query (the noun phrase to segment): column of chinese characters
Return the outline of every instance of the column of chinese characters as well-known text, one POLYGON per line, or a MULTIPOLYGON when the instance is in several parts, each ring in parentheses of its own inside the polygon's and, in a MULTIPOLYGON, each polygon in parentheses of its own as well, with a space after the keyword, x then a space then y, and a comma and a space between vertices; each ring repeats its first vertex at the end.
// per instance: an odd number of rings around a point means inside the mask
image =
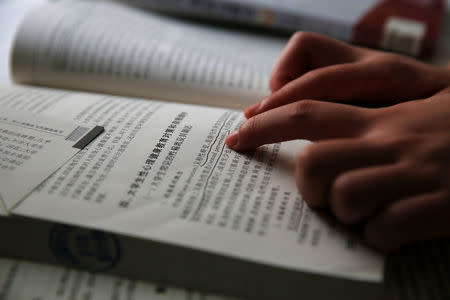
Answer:
POLYGON ((166 146, 168 141, 175 131, 177 127, 187 115, 187 112, 180 112, 166 129, 161 137, 154 147, 152 151, 148 156, 143 165, 141 169, 131 184, 127 192, 127 196, 119 202, 119 206, 123 208, 127 208, 133 199, 136 195, 138 191, 142 186, 154 164, 166 146))
POLYGON ((35 155, 47 144, 51 142, 51 140, 41 138, 28 134, 24 134, 13 130, 0 128, 0 169, 7 170, 13 170, 18 167, 31 158, 31 156, 35 155))

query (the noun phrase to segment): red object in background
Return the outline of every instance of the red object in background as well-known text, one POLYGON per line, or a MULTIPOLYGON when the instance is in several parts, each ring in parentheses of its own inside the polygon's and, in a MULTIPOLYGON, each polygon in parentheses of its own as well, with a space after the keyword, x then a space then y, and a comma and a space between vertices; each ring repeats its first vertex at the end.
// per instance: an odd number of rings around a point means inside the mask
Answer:
POLYGON ((437 40, 441 23, 445 12, 445 4, 444 0, 383 0, 373 8, 364 16, 361 19, 354 28, 352 42, 361 45, 386 49, 416 56, 427 56, 431 54, 437 40))

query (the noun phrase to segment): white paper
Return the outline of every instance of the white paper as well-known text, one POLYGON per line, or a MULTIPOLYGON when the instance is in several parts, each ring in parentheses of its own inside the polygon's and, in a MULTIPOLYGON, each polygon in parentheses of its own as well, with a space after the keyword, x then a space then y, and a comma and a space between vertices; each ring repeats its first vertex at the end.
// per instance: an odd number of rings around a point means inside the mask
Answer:
POLYGON ((58 1, 43 6, 27 16, 18 33, 12 62, 14 79, 19 82, 48 86, 104 92, 129 96, 152 97, 173 101, 203 104, 226 107, 243 108, 261 99, 269 93, 268 84, 273 64, 285 45, 285 40, 227 31, 222 29, 200 26, 114 3, 101 1, 58 1))
POLYGON ((0 258, 0 299, 5 300, 23 300, 28 299, 63 300, 67 299, 76 300, 166 300, 223 300, 232 298, 209 295, 155 283, 143 282, 130 280, 118 277, 95 274, 54 266, 0 258))
POLYGON ((94 127, 90 126, 81 126, 72 121, 63 121, 27 112, 1 108, 0 114, 0 197, 8 211, 15 206, 28 194, 74 155, 79 152, 80 148, 73 147, 94 127))
MULTIPOLYGON (((35 103, 29 102, 22 109, 40 106, 38 102, 60 99, 47 104, 43 114, 56 116, 63 115, 78 121, 94 120, 105 125, 106 132, 57 172, 14 210, 14 214, 41 218, 95 228, 145 239, 156 240, 286 268, 378 282, 382 277, 382 258, 359 243, 333 224, 318 216, 305 205, 297 191, 293 176, 296 154, 307 142, 297 141, 263 147, 254 153, 245 155, 230 150, 223 143, 225 136, 244 120, 240 112, 214 108, 136 100, 98 95, 68 93, 35 89, 16 88, 2 93, 27 99, 34 94, 35 103)), ((6 103, 0 93, 0 104, 6 103)))

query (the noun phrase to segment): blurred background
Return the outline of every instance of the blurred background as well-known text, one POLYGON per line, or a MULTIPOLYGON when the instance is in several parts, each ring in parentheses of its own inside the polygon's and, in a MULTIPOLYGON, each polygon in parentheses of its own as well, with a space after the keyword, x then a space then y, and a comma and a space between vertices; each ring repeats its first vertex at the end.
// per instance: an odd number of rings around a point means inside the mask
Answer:
MULTIPOLYGON (((351 0, 341 1, 319 0, 165 0, 123 0, 122 2, 148 9, 183 17, 206 25, 221 26, 241 31, 280 36, 287 40, 290 34, 297 30, 313 31, 346 41, 375 48, 381 48, 418 57, 433 64, 444 65, 450 60, 450 0, 351 0)), ((29 10, 43 2, 53 0, 0 0, 0 16, 1 20, 0 35, 0 83, 11 82, 8 69, 10 51, 16 29, 29 10)))

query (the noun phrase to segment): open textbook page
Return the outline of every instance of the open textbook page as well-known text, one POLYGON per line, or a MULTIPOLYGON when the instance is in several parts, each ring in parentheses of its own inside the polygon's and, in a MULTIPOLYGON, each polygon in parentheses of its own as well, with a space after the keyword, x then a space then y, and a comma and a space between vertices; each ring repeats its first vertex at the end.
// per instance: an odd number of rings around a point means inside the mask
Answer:
POLYGON ((263 146, 254 152, 243 154, 235 152, 225 146, 224 138, 241 124, 244 118, 241 112, 216 108, 140 100, 110 96, 21 87, 8 87, 0 90, 0 106, 25 110, 81 122, 94 122, 105 127, 105 133, 78 154, 15 208, 12 214, 38 218, 103 230, 243 259, 249 261, 290 269, 370 282, 381 282, 383 266, 382 258, 336 227, 334 223, 319 216, 305 205, 297 191, 293 177, 296 154, 308 141, 298 141, 263 146))
POLYGON ((135 281, 113 276, 101 275, 53 266, 0 258, 0 299, 5 300, 43 299, 48 300, 62 300, 66 299, 77 300, 87 300, 91 299, 100 300, 218 300, 232 299, 223 297, 204 294, 154 283, 135 281))
POLYGON ((111 93, 116 94, 163 99, 181 102, 197 103, 224 107, 243 108, 267 95, 269 78, 273 64, 284 46, 283 40, 227 31, 191 24, 116 3, 99 1, 73 1, 67 0, 48 3, 35 10, 26 17, 17 34, 12 57, 12 69, 14 80, 23 83, 111 93))
POLYGON ((45 117, 24 111, 11 110, 3 108, 0 112, 0 198, 8 211, 21 201, 45 179, 57 170, 72 157, 103 132, 103 128, 85 124, 78 124, 74 122, 53 118, 45 117))

